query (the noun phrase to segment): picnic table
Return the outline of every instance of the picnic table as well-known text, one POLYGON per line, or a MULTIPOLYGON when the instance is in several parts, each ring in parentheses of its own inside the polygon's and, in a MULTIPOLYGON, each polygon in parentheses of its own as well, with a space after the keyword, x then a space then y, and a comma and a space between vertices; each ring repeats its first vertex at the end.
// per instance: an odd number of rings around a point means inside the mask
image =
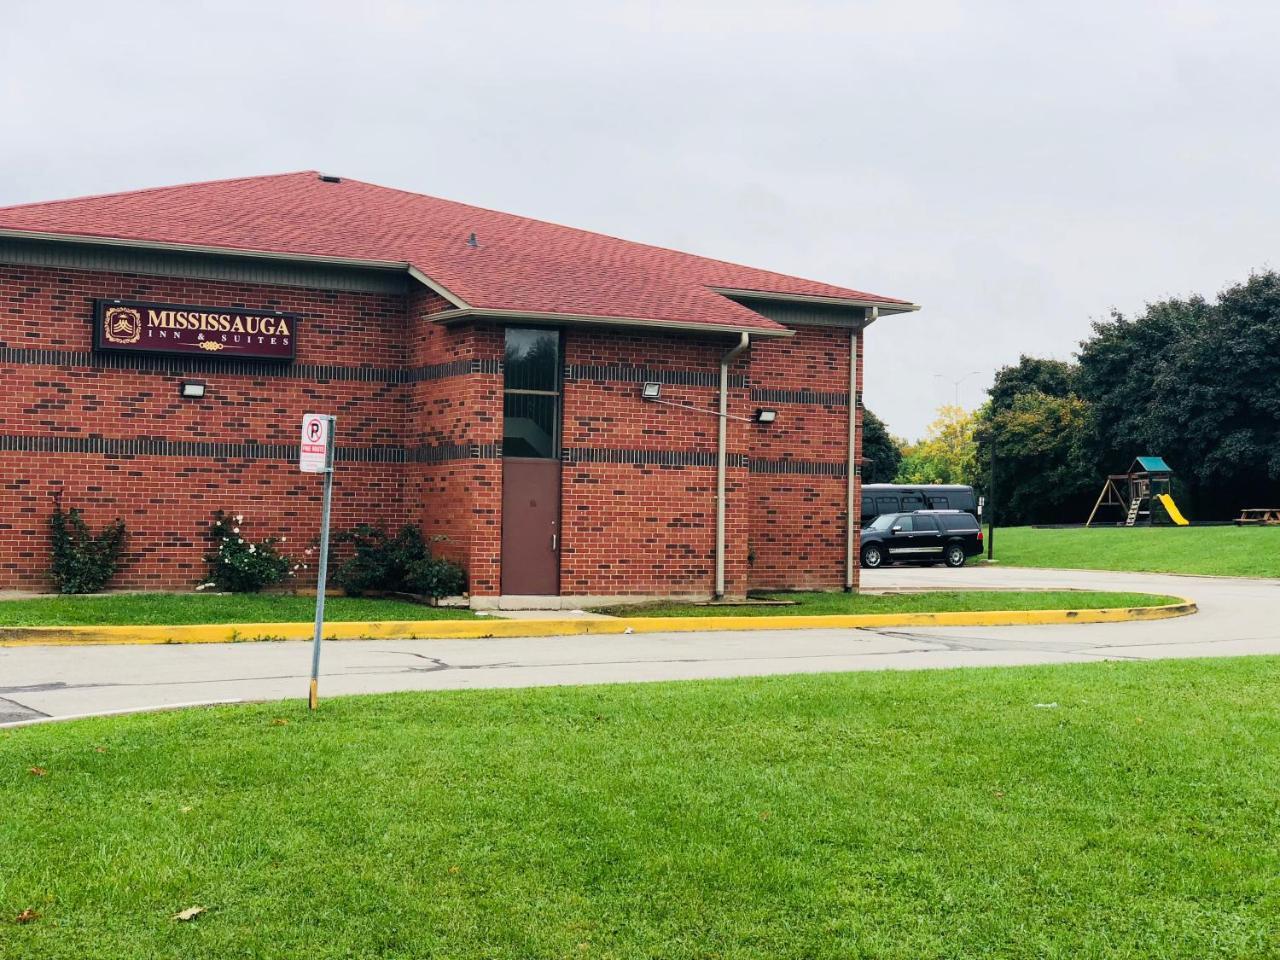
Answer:
POLYGON ((1240 517, 1235 521, 1235 525, 1280 525, 1280 508, 1248 508, 1242 510, 1240 517))

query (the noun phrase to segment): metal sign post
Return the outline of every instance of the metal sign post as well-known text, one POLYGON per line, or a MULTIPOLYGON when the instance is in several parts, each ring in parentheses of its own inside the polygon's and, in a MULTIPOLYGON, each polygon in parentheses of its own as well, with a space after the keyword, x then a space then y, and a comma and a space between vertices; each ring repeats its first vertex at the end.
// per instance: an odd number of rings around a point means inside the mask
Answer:
POLYGON ((334 470, 334 436, 337 419, 331 415, 307 414, 303 417, 299 464, 301 472, 323 473, 323 499, 318 577, 317 582, 315 623, 309 691, 309 708, 314 711, 318 708, 318 682, 330 537, 331 500, 334 470))

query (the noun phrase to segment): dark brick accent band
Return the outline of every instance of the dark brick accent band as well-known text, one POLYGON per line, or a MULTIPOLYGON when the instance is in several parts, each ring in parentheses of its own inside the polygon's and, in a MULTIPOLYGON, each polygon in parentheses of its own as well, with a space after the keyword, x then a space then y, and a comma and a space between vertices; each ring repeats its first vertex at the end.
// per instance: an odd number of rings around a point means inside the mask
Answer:
POLYGON ((750 393, 750 397, 753 402, 806 404, 832 406, 848 406, 848 392, 819 392, 806 389, 798 390, 753 388, 750 393))
MULTIPOLYGON (((44 436, 0 435, 0 452, 99 454, 109 456, 160 456, 196 459, 243 459, 296 461, 299 453, 298 445, 217 443, 201 441, 176 441, 145 437, 124 439, 86 436, 44 436)), ((409 449, 393 446, 351 447, 338 446, 335 451, 337 462, 398 463, 411 462, 434 463, 466 459, 496 459, 499 454, 498 444, 427 445, 409 449)))
MULTIPOLYGON (((717 460, 715 451, 661 450, 589 448, 563 448, 562 459, 568 463, 604 463, 673 466, 715 467, 717 460)), ((727 465, 732 468, 746 468, 748 458, 742 454, 727 454, 727 465)))
POLYGON ((788 459, 774 460, 752 459, 749 464, 749 471, 756 474, 793 475, 802 475, 836 477, 847 477, 847 464, 839 461, 804 461, 788 459))
POLYGON ((414 463, 438 463, 471 459, 497 459, 500 455, 500 446, 496 444, 469 444, 448 444, 424 445, 405 449, 405 462, 414 463))
POLYGON ((469 374, 494 374, 501 371, 500 361, 491 359, 466 359, 411 368, 390 368, 292 363, 272 361, 228 361, 191 357, 161 357, 143 354, 115 354, 8 347, 0 346, 0 364, 35 365, 105 369, 122 369, 163 374, 224 374, 295 379, 376 382, 393 384, 422 382, 469 374))
MULTIPOLYGON (((633 383, 656 382, 673 385, 707 387, 719 387, 719 372, 694 370, 641 367, 618 365, 587 365, 575 364, 565 366, 565 381, 577 380, 633 383)), ((746 385, 746 377, 740 374, 730 374, 730 387, 741 388, 746 385)))

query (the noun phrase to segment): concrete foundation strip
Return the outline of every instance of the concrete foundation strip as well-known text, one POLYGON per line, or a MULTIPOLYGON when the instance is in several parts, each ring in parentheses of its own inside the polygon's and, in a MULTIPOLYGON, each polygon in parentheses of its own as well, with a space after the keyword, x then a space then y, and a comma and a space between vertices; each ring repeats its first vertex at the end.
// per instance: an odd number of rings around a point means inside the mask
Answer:
MULTIPOLYGON (((602 620, 457 620, 338 622, 325 624, 324 637, 329 640, 394 639, 489 639, 596 634, 657 633, 805 629, 844 629, 895 627, 1004 626, 1145 621, 1180 617, 1198 612, 1194 601, 1182 599, 1174 603, 1156 606, 1082 609, 784 616, 630 617, 602 620)), ((223 643, 310 640, 315 625, 309 623, 257 623, 157 626, 53 626, 0 628, 0 646, 223 643)))

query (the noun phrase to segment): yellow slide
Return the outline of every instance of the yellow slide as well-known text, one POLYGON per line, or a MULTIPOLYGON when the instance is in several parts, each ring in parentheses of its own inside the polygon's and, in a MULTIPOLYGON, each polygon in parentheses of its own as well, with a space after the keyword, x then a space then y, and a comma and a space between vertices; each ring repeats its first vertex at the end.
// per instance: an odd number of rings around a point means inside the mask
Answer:
POLYGON ((1189 521, 1183 516, 1170 495, 1166 494, 1159 494, 1158 497, 1169 516, 1176 525, 1183 526, 1188 525, 1189 521))

